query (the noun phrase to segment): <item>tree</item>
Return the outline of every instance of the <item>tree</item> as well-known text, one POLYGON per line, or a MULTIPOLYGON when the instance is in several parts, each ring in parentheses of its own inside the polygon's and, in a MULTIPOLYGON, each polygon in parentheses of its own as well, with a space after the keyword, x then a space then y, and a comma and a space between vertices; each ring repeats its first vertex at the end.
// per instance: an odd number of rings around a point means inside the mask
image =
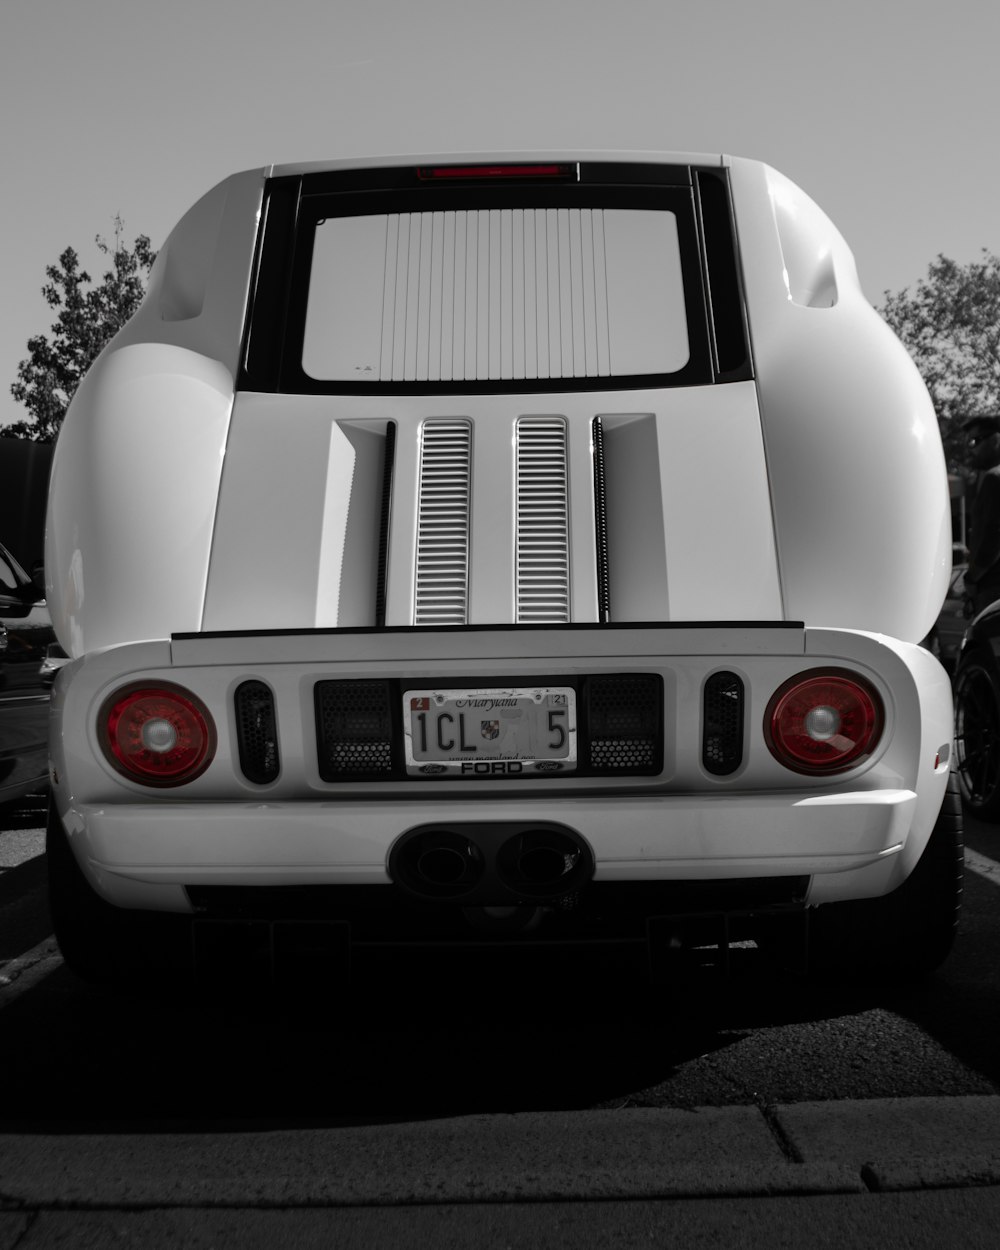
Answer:
POLYGON ((138 235, 131 250, 123 241, 124 226, 120 216, 116 216, 114 246, 97 235, 96 244, 103 255, 111 257, 111 265, 97 286, 91 286, 91 276, 79 267, 78 253, 68 246, 59 257, 57 265, 46 266, 48 281, 41 290, 49 306, 59 310, 49 336, 43 333, 28 339, 28 356, 18 365, 18 380, 11 385, 11 394, 29 410, 30 418, 10 424, 1 432, 6 436, 23 436, 42 443, 55 440, 69 402, 86 371, 112 337, 135 312, 143 296, 155 254, 146 235, 138 235))
POLYGON ((927 278, 918 282, 912 295, 908 288, 894 294, 886 291, 882 315, 904 343, 918 367, 932 397, 941 429, 950 471, 961 471, 967 463, 969 449, 961 422, 971 416, 1000 414, 1000 257, 983 249, 981 260, 962 266, 940 254, 929 267, 927 278))

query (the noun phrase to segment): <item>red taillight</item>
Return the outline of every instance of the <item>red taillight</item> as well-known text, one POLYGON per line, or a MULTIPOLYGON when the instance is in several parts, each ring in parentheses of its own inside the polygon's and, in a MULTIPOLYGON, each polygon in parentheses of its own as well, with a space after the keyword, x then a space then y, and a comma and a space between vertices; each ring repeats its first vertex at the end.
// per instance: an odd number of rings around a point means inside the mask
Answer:
POLYGON ((175 786, 191 781, 207 768, 214 754, 216 740, 213 722, 206 708, 190 693, 172 685, 134 685, 119 691, 104 703, 99 720, 102 745, 110 762, 123 775, 150 786, 175 786))
POLYGON ((770 699, 765 715, 765 736, 772 754, 786 767, 799 773, 824 774, 844 771, 859 764, 872 753, 881 735, 884 717, 880 696, 867 680, 846 670, 813 670, 798 675, 783 684, 770 699))
POLYGON ((508 164, 417 167, 417 176, 421 181, 440 180, 497 179, 512 178, 560 178, 569 179, 575 177, 577 167, 573 164, 508 164))

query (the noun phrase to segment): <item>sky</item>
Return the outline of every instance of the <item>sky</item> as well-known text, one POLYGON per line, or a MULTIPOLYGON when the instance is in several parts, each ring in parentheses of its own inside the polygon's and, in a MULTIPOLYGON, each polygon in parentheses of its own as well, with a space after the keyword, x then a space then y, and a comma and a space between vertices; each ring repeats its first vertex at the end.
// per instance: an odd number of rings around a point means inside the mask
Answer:
POLYGON ((0 151, 5 187, 0 202, 0 426, 25 415, 8 391, 31 334, 48 331, 53 318, 40 293, 47 266, 70 244, 96 279, 107 266, 92 242, 96 234, 113 240, 115 214, 124 218, 127 241, 142 232, 158 247, 179 217, 206 190, 232 172, 266 164, 368 155, 567 147, 728 153, 765 160, 803 187, 837 224, 855 252, 866 296, 877 305, 885 292, 914 286, 940 252, 964 264, 1000 247, 1000 163, 997 152, 996 56, 1000 43, 1000 5, 984 0, 567 0, 144 0, 0 0, 0 151))

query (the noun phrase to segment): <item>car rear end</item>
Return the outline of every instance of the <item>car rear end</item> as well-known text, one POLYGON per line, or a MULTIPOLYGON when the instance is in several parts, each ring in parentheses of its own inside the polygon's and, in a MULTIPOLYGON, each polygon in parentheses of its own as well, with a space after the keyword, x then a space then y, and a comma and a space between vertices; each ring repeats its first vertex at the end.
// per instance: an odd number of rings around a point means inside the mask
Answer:
MULTIPOLYGON (((229 406, 223 409, 224 373, 180 340, 154 350, 135 328, 104 365, 102 401, 83 399, 78 429, 102 420, 135 440, 127 470, 139 528, 88 502, 82 526, 95 536, 94 574, 65 554, 64 634, 78 642, 54 689, 53 780, 59 823, 89 889, 112 909, 194 917, 197 950, 229 952, 231 939, 271 967, 317 939, 338 954, 433 945, 619 944, 643 953, 669 949, 679 924, 751 936, 765 920, 836 902, 885 896, 906 881, 931 837, 949 771, 950 689, 941 667, 912 641, 854 623, 844 606, 795 619, 794 537, 775 525, 786 495, 773 461, 754 357, 729 170, 709 161, 510 161, 277 170, 263 183, 229 406), (204 405, 203 454, 171 547, 171 514, 141 480, 144 467, 169 487, 175 446, 138 439, 128 417, 152 375, 180 406, 204 405), (93 606, 81 586, 118 584, 132 570, 141 593, 118 615, 93 606)), ((161 338, 182 286, 164 272, 152 288, 161 338)))

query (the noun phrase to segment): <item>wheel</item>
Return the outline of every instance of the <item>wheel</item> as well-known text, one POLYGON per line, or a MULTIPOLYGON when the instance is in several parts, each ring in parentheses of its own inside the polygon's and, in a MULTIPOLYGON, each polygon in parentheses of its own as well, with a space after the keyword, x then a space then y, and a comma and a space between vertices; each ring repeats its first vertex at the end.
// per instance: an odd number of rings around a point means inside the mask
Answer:
POLYGON ((905 979, 923 976, 937 968, 949 954, 957 928, 962 894, 963 864, 963 838, 962 807, 957 776, 952 772, 936 824, 920 860, 902 886, 884 897, 821 905, 810 915, 809 970, 821 975, 867 979, 905 979))
POLYGON ((969 810, 982 820, 1000 822, 1000 694, 994 676, 984 662, 974 654, 963 660, 955 678, 956 738, 956 764, 962 796, 969 810))
POLYGON ((108 903, 93 891, 74 855, 54 804, 50 799, 46 837, 49 901, 54 933, 65 963, 76 975, 89 982, 126 988, 136 986, 152 973, 170 978, 184 971, 189 949, 189 926, 185 917, 123 910, 108 903))

